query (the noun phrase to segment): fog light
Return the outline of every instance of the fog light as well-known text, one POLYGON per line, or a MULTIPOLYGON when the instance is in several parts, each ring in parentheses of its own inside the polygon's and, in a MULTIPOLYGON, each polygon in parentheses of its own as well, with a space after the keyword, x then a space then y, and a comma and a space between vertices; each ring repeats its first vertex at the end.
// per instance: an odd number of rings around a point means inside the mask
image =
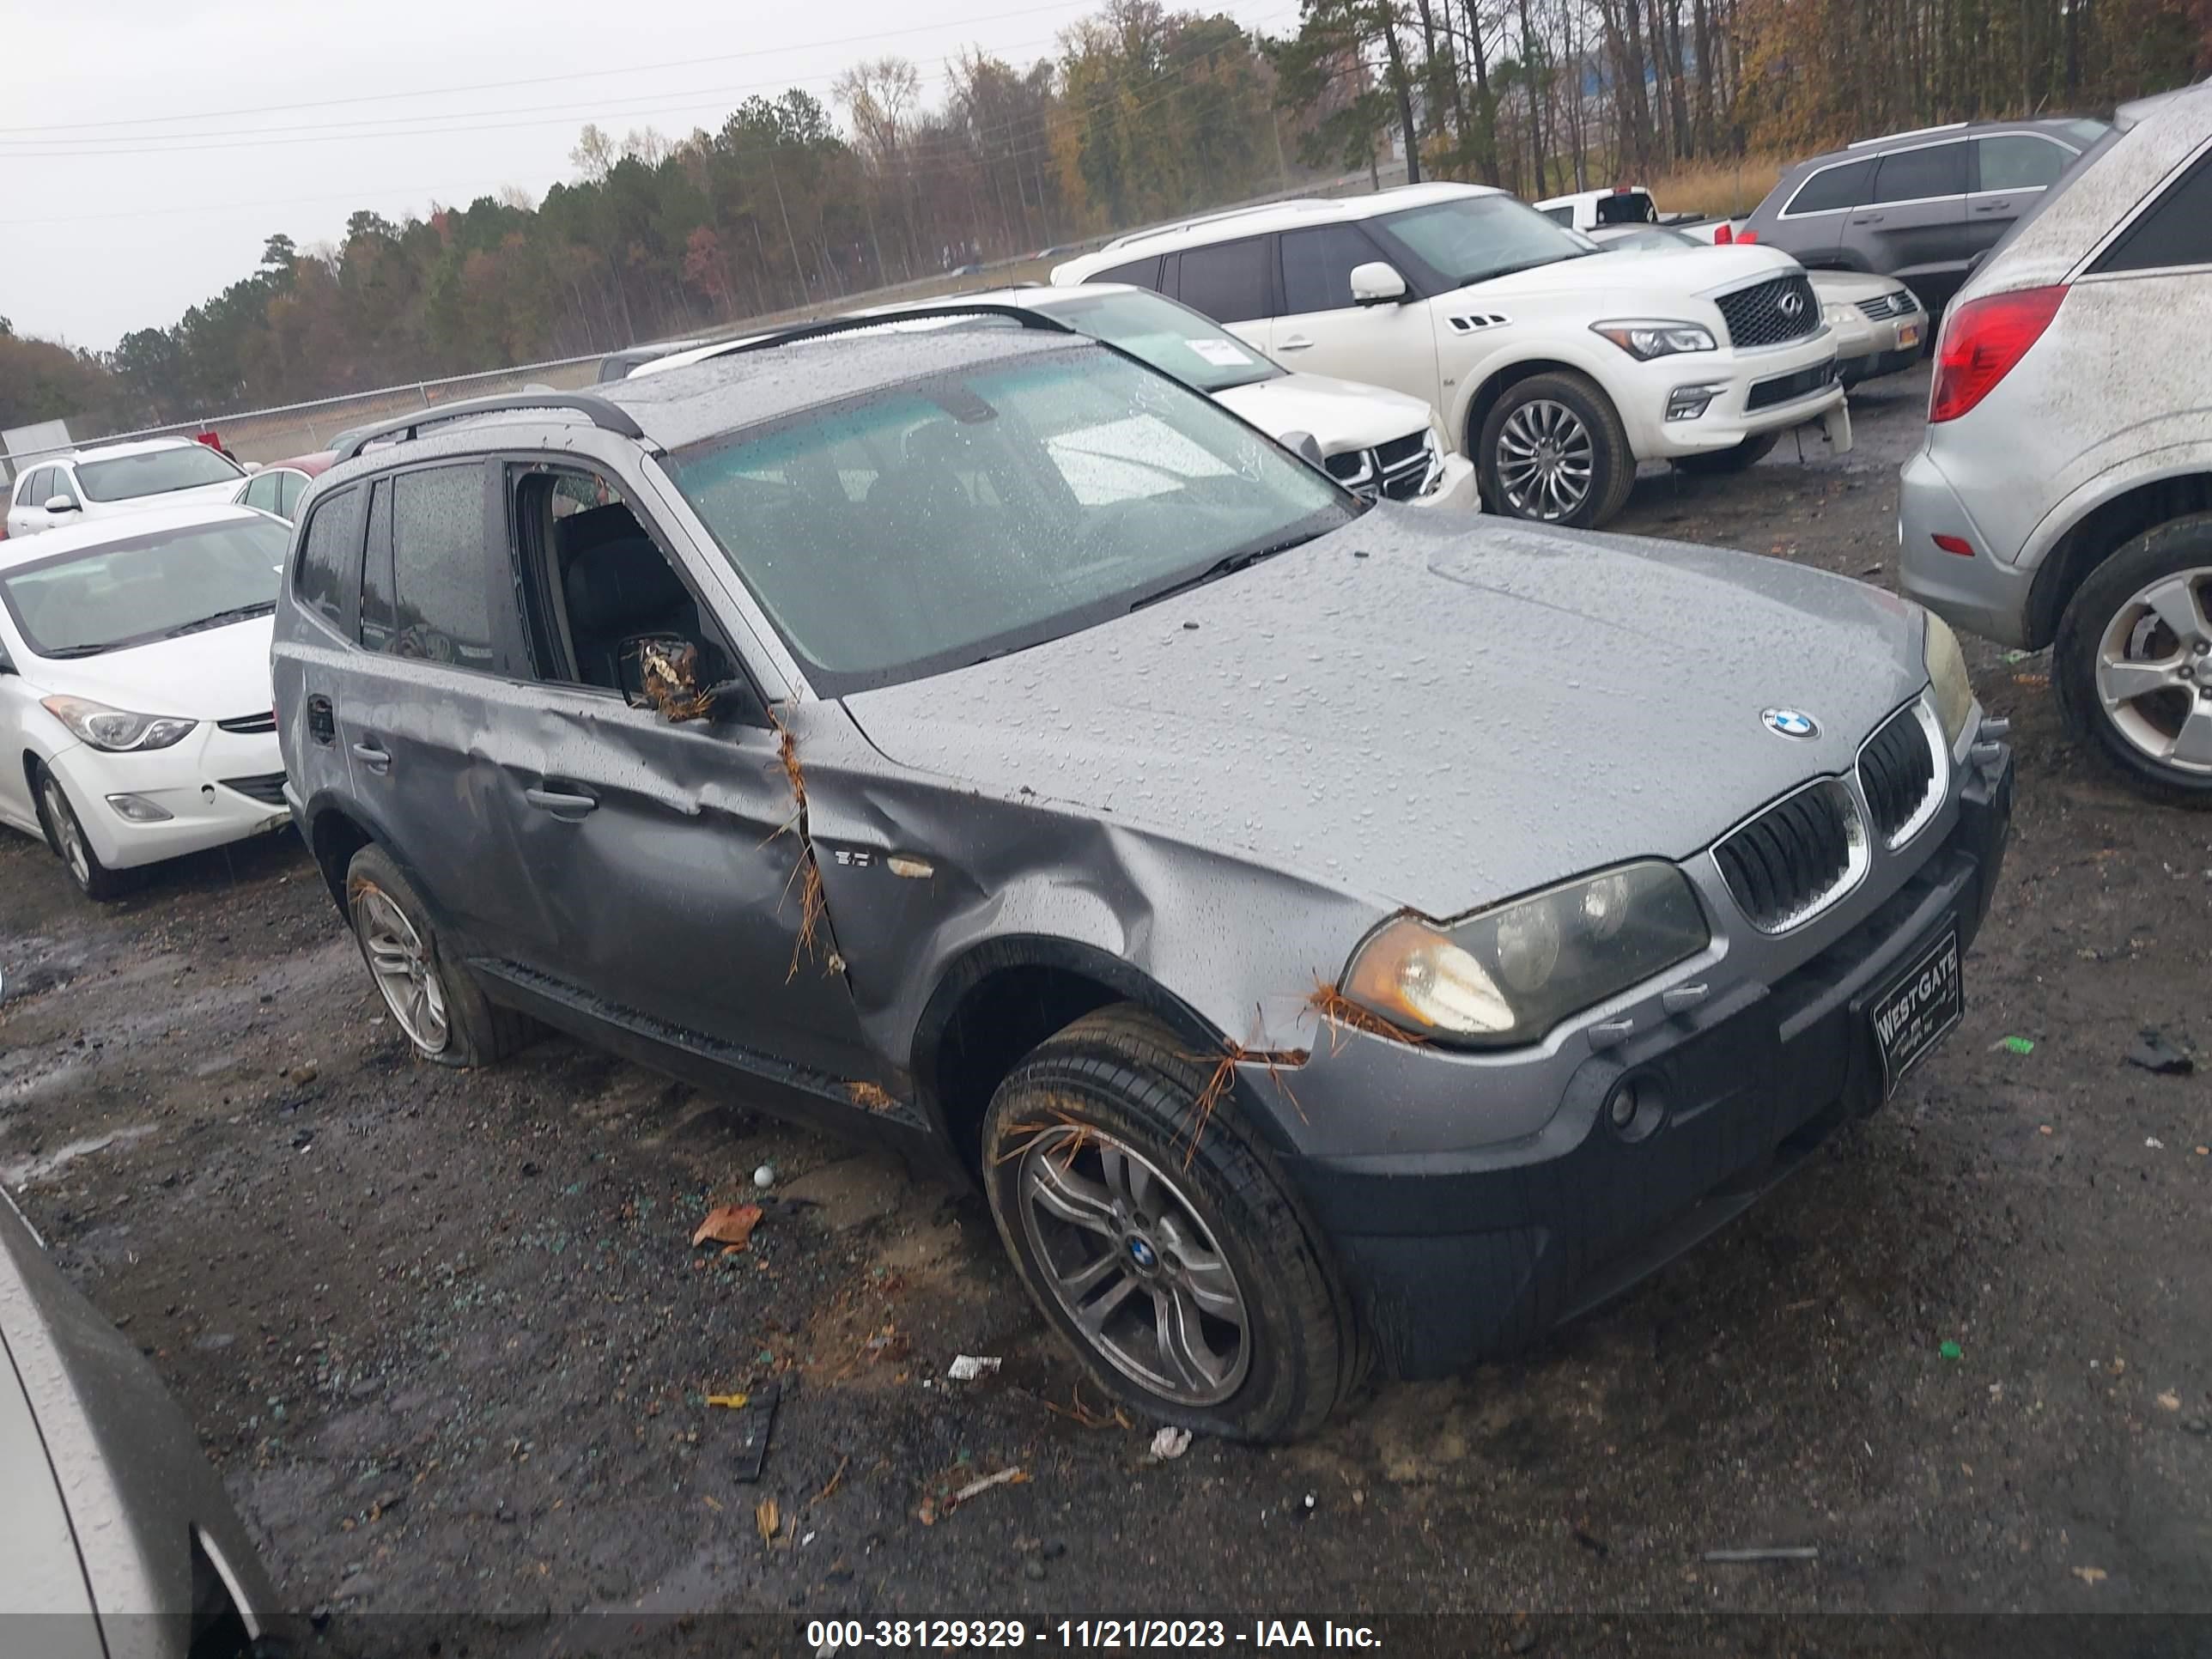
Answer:
POLYGON ((1615 1128, 1626 1131, 1634 1121, 1640 1106, 1639 1092, 1636 1084, 1631 1080, 1621 1085, 1614 1090, 1607 1103, 1608 1119, 1615 1128))
POLYGON ((157 804, 139 796, 129 793, 114 793, 106 798, 111 807, 121 817, 132 823, 149 823, 169 820, 173 815, 157 804))
POLYGON ((1620 1079, 1604 1099, 1603 1113, 1611 1129, 1623 1139, 1631 1142, 1640 1141, 1656 1130, 1664 1116, 1663 1092, 1657 1080, 1648 1073, 1620 1079))
POLYGON ((1665 410, 1664 419, 1670 422, 1698 418, 1705 414, 1715 397, 1725 388, 1721 385, 1693 385, 1677 387, 1670 393, 1665 410))

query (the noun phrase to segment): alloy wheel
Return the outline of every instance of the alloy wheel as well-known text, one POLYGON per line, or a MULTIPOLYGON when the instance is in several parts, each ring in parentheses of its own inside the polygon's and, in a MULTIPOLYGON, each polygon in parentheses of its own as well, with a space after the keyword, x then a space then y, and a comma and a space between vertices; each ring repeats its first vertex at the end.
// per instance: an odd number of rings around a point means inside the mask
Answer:
POLYGON ((1562 401, 1537 398, 1513 410, 1502 424, 1496 444, 1496 470, 1508 504, 1517 514, 1545 521, 1556 521, 1572 516, 1589 499, 1594 479, 1595 447, 1591 434, 1576 412, 1562 401))
POLYGON ((80 827, 57 780, 50 773, 41 785, 48 820, 62 857, 81 887, 90 888, 92 878, 90 855, 80 827))
POLYGON ((426 1055, 442 1054, 451 1036, 443 988, 429 951, 410 921, 384 892, 374 887, 362 887, 353 899, 356 926, 377 985, 391 1013, 410 1039, 426 1055))
POLYGON ((1103 1358, 1147 1390, 1179 1405, 1206 1407, 1234 1395, 1249 1369, 1252 1322, 1236 1272, 1186 1194, 1160 1167, 1130 1146, 1088 1125, 1048 1127, 1031 1138, 1021 1153, 1018 1184, 1023 1226, 1041 1275, 1060 1307, 1103 1358))
POLYGON ((2096 690, 2106 719, 2121 737, 2146 758, 2193 775, 2212 775, 2212 617, 2208 617, 2207 594, 2212 588, 2212 568, 2196 568, 2163 575, 2142 588, 2114 612, 2099 642, 2095 663, 2096 690))

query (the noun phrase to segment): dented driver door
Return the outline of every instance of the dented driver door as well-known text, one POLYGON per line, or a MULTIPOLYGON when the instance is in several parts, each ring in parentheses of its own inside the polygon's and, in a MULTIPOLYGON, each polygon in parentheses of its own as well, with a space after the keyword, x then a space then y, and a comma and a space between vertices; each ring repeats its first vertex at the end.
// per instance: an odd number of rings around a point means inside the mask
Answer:
POLYGON ((724 718, 675 723, 597 688, 542 684, 526 688, 529 704, 501 744, 502 793, 513 838, 526 868, 533 915, 528 969, 582 993, 617 1023, 678 1028, 670 1036, 738 1049, 778 1074, 797 1065, 835 1083, 876 1079, 843 975, 836 969, 775 727, 724 718))

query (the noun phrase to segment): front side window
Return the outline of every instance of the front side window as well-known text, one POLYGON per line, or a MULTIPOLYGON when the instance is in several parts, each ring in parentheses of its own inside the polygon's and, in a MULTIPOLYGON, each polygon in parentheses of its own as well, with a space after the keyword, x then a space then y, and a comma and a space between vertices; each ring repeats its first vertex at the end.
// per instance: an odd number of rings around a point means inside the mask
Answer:
POLYGON ((1261 237, 1185 249, 1180 256, 1176 292, 1182 303, 1223 324, 1269 317, 1273 309, 1270 239, 1261 237))
POLYGON ((283 527, 266 520, 244 519, 144 535, 20 565, 0 575, 0 594, 30 651, 46 658, 83 658, 265 615, 273 609, 288 538, 283 527))
POLYGON ((357 580, 362 550, 362 517, 366 491, 358 487, 343 489, 321 502, 307 524, 294 580, 294 593, 301 605, 335 627, 343 624, 346 591, 357 580))
POLYGON ((1079 287, 1040 308, 1088 336, 1115 344, 1189 386, 1211 392, 1278 377, 1281 371, 1244 343, 1191 308, 1150 292, 1090 293, 1079 287))
POLYGON ((1597 246, 1578 233, 1555 223, 1516 199, 1501 194, 1455 198, 1386 216, 1372 222, 1446 287, 1460 287, 1595 252, 1597 246))
POLYGON ((274 512, 277 509, 279 496, 277 476, 264 473, 254 478, 246 487, 243 504, 264 511, 274 512))
POLYGON ((2001 134, 1975 141, 1980 191, 2038 190, 2057 182, 2074 157, 2071 152, 2049 139, 2027 134, 2001 134))
POLYGON ((1950 143, 1889 153, 1880 159, 1868 200, 1869 204, 1891 204, 1963 195, 1966 190, 1966 145, 1963 143, 1950 143))
POLYGON ((467 463, 402 472, 392 477, 390 510, 393 636, 386 648, 395 654, 488 670, 493 657, 487 563, 485 472, 479 464, 467 463))
POLYGON ((1286 313, 1293 315, 1346 308, 1354 305, 1350 273, 1359 264, 1381 259, 1378 249, 1356 225, 1339 223, 1286 231, 1279 236, 1286 313))
POLYGON ((278 501, 276 511, 288 520, 295 518, 298 503, 308 481, 303 475, 288 471, 278 475, 277 481, 278 501))
POLYGON ((1071 346, 925 377, 783 422, 766 432, 741 432, 676 452, 668 463, 676 482, 731 564, 827 696, 920 678, 1096 625, 1184 583, 1217 575, 1351 521, 1357 507, 1316 471, 1300 465, 1206 398, 1156 373, 1089 346, 1071 346))
POLYGON ((1871 179, 1875 164, 1869 157, 1823 168, 1803 181, 1783 212, 1787 216, 1839 210, 1855 206, 1862 201, 1871 179))
POLYGON ((78 463, 77 477, 86 496, 98 503, 135 499, 222 483, 235 483, 242 475, 241 470, 207 445, 191 444, 78 463))
POLYGON ((49 491, 51 495, 62 496, 71 503, 81 505, 77 490, 74 486, 68 469, 62 467, 52 469, 49 483, 49 491))

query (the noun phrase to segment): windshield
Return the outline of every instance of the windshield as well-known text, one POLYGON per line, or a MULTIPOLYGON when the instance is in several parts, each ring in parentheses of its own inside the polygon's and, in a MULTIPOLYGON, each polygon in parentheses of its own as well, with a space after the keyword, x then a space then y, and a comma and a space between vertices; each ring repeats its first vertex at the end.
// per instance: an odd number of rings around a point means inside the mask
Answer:
POLYGON ((1593 238, 1602 248, 1612 250, 1676 252, 1708 246, 1681 232, 1653 227, 1646 227, 1614 234, 1602 234, 1593 238))
POLYGON ((95 502, 113 502, 216 483, 234 483, 243 476, 241 470, 208 446, 191 442, 182 446, 77 463, 75 472, 86 496, 95 502))
POLYGON ((270 519, 258 518, 132 537, 21 566, 0 574, 0 594, 30 651, 42 658, 85 657, 195 631, 216 621, 241 620, 273 611, 289 528, 270 519))
POLYGON ((1216 323, 1186 307, 1154 293, 1134 291, 1075 295, 1038 307, 1085 333, 1119 346, 1185 383, 1208 393, 1277 377, 1282 371, 1216 323))
POLYGON ((1164 590, 1339 527, 1358 507, 1317 471, 1296 460, 1216 404, 1155 372, 1073 341, 1066 348, 927 377, 676 453, 668 462, 681 490, 821 690, 831 696, 951 669, 1078 630, 1126 611, 1164 590))
POLYGON ((1597 252, 1592 242, 1509 196, 1488 195, 1456 198, 1381 216, 1370 224, 1397 242, 1441 281, 1456 287, 1597 252))

